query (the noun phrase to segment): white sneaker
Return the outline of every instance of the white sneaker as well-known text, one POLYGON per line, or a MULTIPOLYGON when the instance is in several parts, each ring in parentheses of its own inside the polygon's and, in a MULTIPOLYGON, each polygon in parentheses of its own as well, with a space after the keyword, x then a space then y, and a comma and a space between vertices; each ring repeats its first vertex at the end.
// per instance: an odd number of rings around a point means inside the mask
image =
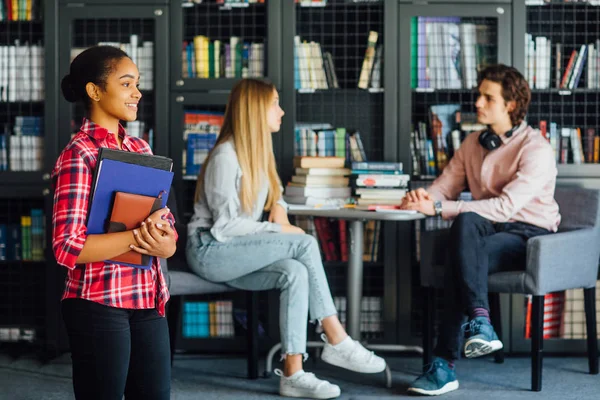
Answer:
POLYGON ((318 379, 313 373, 307 373, 302 370, 289 377, 285 377, 283 373, 280 369, 275 369, 274 372, 277 376, 280 376, 280 380, 279 395, 287 397, 296 397, 318 399, 330 399, 339 397, 341 393, 340 387, 327 381, 318 379))
POLYGON ((353 371, 361 373, 375 373, 382 372, 386 367, 386 363, 384 359, 376 355, 362 346, 358 341, 352 340, 349 336, 336 346, 332 345, 328 343, 326 335, 322 333, 321 338, 326 343, 321 354, 321 359, 326 362, 333 365, 353 371))

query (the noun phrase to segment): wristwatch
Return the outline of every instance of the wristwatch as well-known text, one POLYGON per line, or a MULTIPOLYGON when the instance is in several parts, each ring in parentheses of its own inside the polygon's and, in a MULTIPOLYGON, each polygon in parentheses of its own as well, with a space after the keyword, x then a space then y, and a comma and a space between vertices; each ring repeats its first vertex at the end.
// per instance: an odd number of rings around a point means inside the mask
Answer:
POLYGON ((442 212, 442 205, 441 201, 434 201, 434 208, 435 214, 436 216, 440 216, 442 212))

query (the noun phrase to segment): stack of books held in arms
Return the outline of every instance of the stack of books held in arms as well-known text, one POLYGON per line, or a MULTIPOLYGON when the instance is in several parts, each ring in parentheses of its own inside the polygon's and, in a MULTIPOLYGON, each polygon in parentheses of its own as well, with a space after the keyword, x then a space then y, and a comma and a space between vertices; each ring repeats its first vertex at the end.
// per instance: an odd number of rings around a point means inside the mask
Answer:
POLYGON ((295 208, 310 207, 321 207, 336 208, 343 207, 351 196, 351 189, 349 186, 349 180, 350 170, 345 167, 345 157, 329 157, 295 156, 294 161, 295 172, 285 189, 284 200, 287 202, 291 209, 295 208))
POLYGON ((409 175, 403 173, 403 167, 401 162, 377 162, 371 161, 369 162, 352 162, 351 178, 355 196, 356 196, 356 209, 363 210, 392 209, 399 208, 403 198, 406 194, 410 177, 409 175))

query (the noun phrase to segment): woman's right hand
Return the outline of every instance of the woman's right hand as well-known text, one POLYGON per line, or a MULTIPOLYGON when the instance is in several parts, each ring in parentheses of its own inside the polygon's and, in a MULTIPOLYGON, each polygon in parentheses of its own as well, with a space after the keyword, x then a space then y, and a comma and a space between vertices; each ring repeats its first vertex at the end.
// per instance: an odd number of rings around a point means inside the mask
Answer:
POLYGON ((296 226, 289 224, 291 225, 281 225, 282 227, 282 233, 295 234, 305 234, 304 230, 296 226))

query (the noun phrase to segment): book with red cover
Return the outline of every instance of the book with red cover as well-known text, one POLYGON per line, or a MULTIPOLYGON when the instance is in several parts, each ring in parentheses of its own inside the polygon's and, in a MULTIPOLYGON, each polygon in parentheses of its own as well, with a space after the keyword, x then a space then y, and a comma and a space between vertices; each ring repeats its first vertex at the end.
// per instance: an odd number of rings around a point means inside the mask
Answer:
MULTIPOLYGON (((111 214, 106 231, 107 233, 120 232, 141 227, 141 223, 153 213, 161 208, 162 204, 162 195, 158 197, 154 197, 116 191, 111 214)), ((140 266, 145 266, 151 264, 151 256, 143 254, 131 250, 109 260, 117 263, 140 266)))
MULTIPOLYGON (((121 151, 112 151, 120 156, 122 160, 131 160, 132 163, 111 159, 107 157, 100 159, 95 175, 96 181, 92 182, 91 203, 86 226, 88 234, 102 234, 107 233, 107 227, 110 220, 112 207, 114 202, 115 192, 123 192, 158 198, 162 192, 161 208, 166 205, 174 173, 170 171, 172 162, 164 166, 170 170, 162 169, 160 165, 155 168, 148 162, 154 162, 156 157, 121 151), (143 165, 136 164, 134 158, 143 157, 143 165)), ((149 263, 144 265, 125 263, 121 264, 150 270, 152 263, 152 257, 149 263)))

